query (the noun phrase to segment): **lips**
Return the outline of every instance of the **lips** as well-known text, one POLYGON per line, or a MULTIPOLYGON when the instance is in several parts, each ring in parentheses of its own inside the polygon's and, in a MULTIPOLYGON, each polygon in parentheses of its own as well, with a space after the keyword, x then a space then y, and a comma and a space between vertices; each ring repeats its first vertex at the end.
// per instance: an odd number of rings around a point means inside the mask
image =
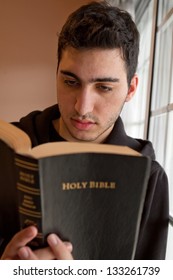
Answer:
POLYGON ((95 123, 89 120, 85 120, 71 119, 72 125, 76 128, 80 130, 88 130, 92 128, 95 124, 95 123))

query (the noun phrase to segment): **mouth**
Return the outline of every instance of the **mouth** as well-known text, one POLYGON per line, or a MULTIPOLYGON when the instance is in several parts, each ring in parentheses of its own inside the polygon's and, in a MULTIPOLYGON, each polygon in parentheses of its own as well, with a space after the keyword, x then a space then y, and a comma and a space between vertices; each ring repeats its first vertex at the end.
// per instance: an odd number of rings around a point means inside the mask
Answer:
POLYGON ((71 121, 73 126, 79 130, 88 130, 92 128, 95 124, 95 122, 94 122, 90 120, 88 120, 84 119, 86 120, 73 119, 72 117, 71 121))

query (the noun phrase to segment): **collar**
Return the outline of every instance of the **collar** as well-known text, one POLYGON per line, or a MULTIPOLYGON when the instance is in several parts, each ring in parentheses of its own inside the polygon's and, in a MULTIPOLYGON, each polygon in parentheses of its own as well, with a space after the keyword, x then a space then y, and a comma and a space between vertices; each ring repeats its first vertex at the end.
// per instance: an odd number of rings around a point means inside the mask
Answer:
POLYGON ((109 144, 119 145, 123 146, 127 146, 139 152, 141 151, 142 147, 140 141, 138 141, 138 140, 128 136, 125 131, 123 122, 121 118, 122 117, 118 117, 112 130, 110 134, 107 139, 106 139, 104 143, 109 144))

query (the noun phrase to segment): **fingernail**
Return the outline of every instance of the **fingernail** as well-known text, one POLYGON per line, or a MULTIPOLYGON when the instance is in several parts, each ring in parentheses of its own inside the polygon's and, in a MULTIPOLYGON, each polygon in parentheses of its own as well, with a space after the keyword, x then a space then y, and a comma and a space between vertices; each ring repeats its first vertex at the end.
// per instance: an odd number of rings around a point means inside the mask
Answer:
POLYGON ((53 246, 57 245, 59 241, 58 237, 54 234, 50 234, 47 239, 49 244, 53 246))
POLYGON ((72 252, 73 248, 72 244, 69 242, 65 241, 64 243, 69 251, 72 252))

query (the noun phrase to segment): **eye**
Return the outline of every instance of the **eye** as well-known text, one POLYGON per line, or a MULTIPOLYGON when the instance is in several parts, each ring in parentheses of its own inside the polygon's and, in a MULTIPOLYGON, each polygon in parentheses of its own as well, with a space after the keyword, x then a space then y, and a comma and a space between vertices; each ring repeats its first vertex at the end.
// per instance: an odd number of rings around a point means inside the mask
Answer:
POLYGON ((105 92, 111 92, 112 91, 112 87, 111 86, 103 85, 97 85, 97 87, 100 91, 105 92))
POLYGON ((79 82, 77 80, 65 79, 64 82, 67 86, 72 87, 78 87, 79 86, 79 82))

